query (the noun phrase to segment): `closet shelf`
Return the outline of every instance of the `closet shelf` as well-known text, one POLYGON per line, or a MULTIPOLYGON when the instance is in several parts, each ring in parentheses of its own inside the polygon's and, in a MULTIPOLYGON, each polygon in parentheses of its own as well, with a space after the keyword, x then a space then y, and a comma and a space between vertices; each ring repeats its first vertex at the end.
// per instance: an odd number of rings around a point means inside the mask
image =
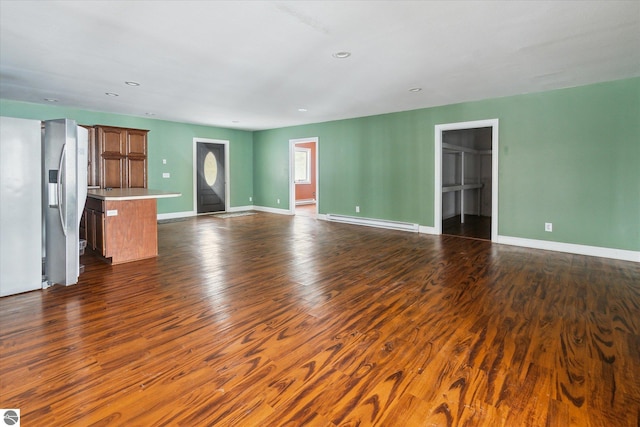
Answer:
POLYGON ((442 150, 451 153, 460 153, 462 152, 476 154, 491 154, 493 150, 477 150, 472 148, 459 146, 454 144, 446 143, 442 143, 442 150))
POLYGON ((476 184, 468 184, 448 185, 442 186, 442 193, 457 191, 482 188, 485 184, 478 183, 476 184))
MULTIPOLYGON (((442 193, 456 192, 459 194, 460 206, 460 213, 461 223, 464 223, 465 217, 465 191, 470 190, 478 190, 478 216, 481 212, 481 203, 483 183, 472 183, 464 184, 467 179, 465 176, 465 158, 472 155, 479 161, 481 155, 487 154, 491 154, 492 150, 478 150, 476 149, 442 142, 442 152, 445 154, 460 156, 460 175, 458 179, 461 184, 445 185, 442 186, 442 193)), ((477 174, 479 180, 482 175, 480 162, 477 174)))

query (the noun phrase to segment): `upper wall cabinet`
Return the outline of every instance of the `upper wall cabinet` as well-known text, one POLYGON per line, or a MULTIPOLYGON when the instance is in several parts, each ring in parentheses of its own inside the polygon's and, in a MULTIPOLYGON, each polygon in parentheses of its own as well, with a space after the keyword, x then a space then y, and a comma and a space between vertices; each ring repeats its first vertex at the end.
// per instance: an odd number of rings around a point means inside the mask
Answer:
POLYGON ((147 130, 142 130, 128 129, 126 132, 126 169, 127 173, 126 177, 127 187, 132 188, 147 188, 147 130))
POLYGON ((103 188, 147 188, 147 130, 112 127, 97 125, 95 129, 95 143, 98 155, 98 178, 99 186, 103 188))
POLYGON ((126 130, 119 128, 96 126, 96 131, 98 151, 100 155, 100 162, 99 171, 100 187, 105 188, 119 188, 126 187, 126 182, 125 159, 126 155, 125 148, 125 138, 126 130))

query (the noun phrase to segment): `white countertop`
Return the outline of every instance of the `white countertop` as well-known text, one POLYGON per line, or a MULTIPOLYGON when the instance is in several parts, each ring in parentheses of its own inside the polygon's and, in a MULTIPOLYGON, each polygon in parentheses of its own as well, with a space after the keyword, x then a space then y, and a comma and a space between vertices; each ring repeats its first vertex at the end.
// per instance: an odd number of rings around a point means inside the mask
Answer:
POLYGON ((140 188, 115 188, 110 190, 102 189, 92 189, 88 190, 87 195, 89 197, 102 200, 131 200, 150 199, 165 198, 178 197, 182 195, 181 193, 169 192, 140 188))

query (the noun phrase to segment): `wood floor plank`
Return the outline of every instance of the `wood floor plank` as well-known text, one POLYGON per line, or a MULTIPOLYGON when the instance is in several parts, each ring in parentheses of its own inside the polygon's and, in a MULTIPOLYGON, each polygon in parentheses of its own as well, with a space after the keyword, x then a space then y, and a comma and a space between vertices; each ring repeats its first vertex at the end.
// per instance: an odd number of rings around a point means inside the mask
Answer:
POLYGON ((319 221, 311 217, 293 217, 260 213, 249 216, 222 219, 205 216, 158 225, 159 257, 120 265, 106 265, 89 253, 82 258, 86 268, 78 284, 0 298, 0 408, 20 407, 23 425, 106 425, 324 426, 640 426, 640 264, 499 245, 486 241, 449 236, 432 236, 319 221))

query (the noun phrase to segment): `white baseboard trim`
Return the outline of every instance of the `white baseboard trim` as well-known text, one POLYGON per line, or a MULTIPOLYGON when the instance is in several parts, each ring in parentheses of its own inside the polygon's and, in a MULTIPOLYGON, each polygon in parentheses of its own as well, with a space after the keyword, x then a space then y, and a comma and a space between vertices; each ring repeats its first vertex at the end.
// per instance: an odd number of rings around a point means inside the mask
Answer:
MULTIPOLYGON (((177 212, 161 214, 157 214, 157 220, 163 220, 190 217, 201 215, 210 215, 213 213, 211 212, 199 214, 194 211, 184 211, 182 212, 177 212)), ((230 207, 226 212, 233 213, 231 212, 247 211, 256 209, 254 206, 239 206, 237 207, 230 207)))
MULTIPOLYGON (((622 260, 625 261, 640 262, 640 251, 634 251, 575 244, 531 239, 498 235, 496 243, 529 248, 576 254, 622 260)), ((346 223, 352 224, 422 233, 435 235, 435 227, 393 221, 364 218, 332 214, 318 214, 316 219, 321 220, 346 223)), ((286 215, 291 215, 290 210, 249 205, 229 208, 226 212, 234 212, 251 210, 286 215)), ((196 216, 196 212, 190 211, 157 214, 157 220, 173 219, 196 216)))
POLYGON ((418 232, 420 225, 411 223, 386 220, 357 217, 333 214, 327 214, 326 218, 328 221, 367 226, 381 228, 405 231, 418 232))
POLYGON ((301 199, 295 201, 296 206, 304 205, 315 204, 317 200, 313 199, 301 199))
POLYGON ((271 213, 286 215, 293 215, 290 211, 286 209, 274 208, 259 206, 253 206, 253 210, 264 212, 271 213))
POLYGON ((255 206, 251 205, 246 205, 248 206, 241 206, 231 207, 227 209, 227 211, 228 213, 248 211, 254 210, 256 209, 255 206))
POLYGON ((523 247, 539 249, 583 255, 601 257, 627 261, 640 262, 640 252, 627 250, 582 245, 522 238, 498 235, 497 243, 523 247))
POLYGON ((196 213, 193 211, 185 211, 183 212, 176 212, 161 214, 157 214, 157 220, 161 220, 174 219, 188 217, 196 216, 196 213))
POLYGON ((436 232, 435 227, 427 226, 419 226, 419 233, 436 235, 436 232))

